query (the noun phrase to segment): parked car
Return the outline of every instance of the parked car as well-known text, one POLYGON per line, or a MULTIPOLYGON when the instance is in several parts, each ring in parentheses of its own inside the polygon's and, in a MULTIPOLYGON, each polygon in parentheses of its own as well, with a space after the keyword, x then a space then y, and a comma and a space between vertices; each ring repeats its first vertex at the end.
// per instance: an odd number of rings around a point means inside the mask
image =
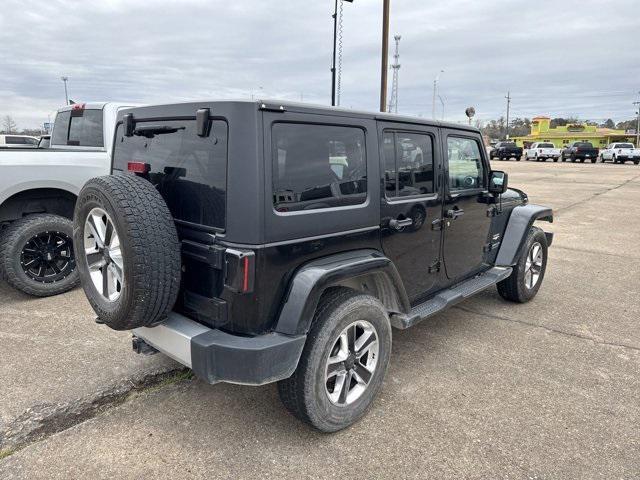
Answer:
POLYGON ((38 144, 39 139, 36 137, 26 135, 10 134, 0 134, 0 148, 36 148, 38 144))
POLYGON ((590 142, 577 141, 570 144, 562 150, 561 149, 560 158, 563 162, 568 159, 572 162, 580 161, 582 163, 589 159, 592 163, 596 163, 599 152, 598 148, 594 147, 590 142))
POLYGON ((518 162, 522 156, 523 150, 522 148, 517 146, 515 142, 507 141, 497 143, 491 150, 490 153, 490 159, 492 160, 496 158, 500 160, 508 160, 511 158, 515 158, 518 162))
POLYGON ((77 195, 87 179, 110 172, 110 156, 116 113, 126 105, 113 103, 95 103, 91 104, 78 104, 60 109, 55 120, 50 147, 28 150, 8 150, 0 152, 0 271, 4 279, 12 286, 28 294, 39 296, 54 295, 68 290, 79 282, 72 246, 72 217, 77 195))
POLYGON ((554 162, 557 162, 560 156, 560 149, 555 147, 552 143, 546 142, 537 142, 532 144, 529 148, 525 150, 525 160, 528 160, 532 159, 538 161, 545 161, 548 159, 553 159, 554 162))
POLYGON ((627 161, 633 161, 637 166, 640 162, 640 149, 635 148, 634 144, 626 142, 622 142, 618 143, 612 143, 600 152, 600 158, 602 162, 609 160, 615 163, 624 163, 627 161))
POLYGON ((471 127, 392 115, 276 102, 223 101, 142 107, 119 111, 113 153, 113 174, 91 179, 80 192, 74 215, 74 243, 82 285, 99 321, 116 330, 132 330, 136 352, 163 352, 191 369, 208 383, 228 382, 254 386, 277 381, 279 394, 287 410, 320 430, 330 432, 345 428, 363 416, 382 386, 391 353, 391 327, 405 329, 495 284, 503 298, 517 303, 532 300, 543 282, 552 235, 533 225, 536 220, 553 221, 551 208, 530 204, 524 192, 507 188, 507 174, 491 170, 480 131, 471 127))

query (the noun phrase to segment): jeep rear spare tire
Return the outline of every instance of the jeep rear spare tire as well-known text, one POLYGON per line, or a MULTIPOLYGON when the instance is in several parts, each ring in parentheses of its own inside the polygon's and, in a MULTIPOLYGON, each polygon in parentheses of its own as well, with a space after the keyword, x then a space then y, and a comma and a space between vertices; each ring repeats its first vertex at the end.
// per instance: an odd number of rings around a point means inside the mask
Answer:
POLYGON ((87 297, 100 321, 117 330, 154 326, 162 322, 173 307, 178 295, 181 269, 180 246, 174 222, 167 206, 160 194, 151 183, 134 175, 122 174, 99 177, 90 180, 81 191, 76 206, 74 218, 74 242, 79 275, 87 297))

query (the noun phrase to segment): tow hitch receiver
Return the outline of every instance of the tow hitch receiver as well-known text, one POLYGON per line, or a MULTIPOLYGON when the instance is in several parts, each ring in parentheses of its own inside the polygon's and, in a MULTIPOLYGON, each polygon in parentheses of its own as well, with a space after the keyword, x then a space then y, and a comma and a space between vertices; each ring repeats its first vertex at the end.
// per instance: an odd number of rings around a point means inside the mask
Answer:
POLYGON ((160 352, 155 348, 147 343, 142 339, 134 335, 132 339, 132 347, 135 352, 139 354, 152 355, 160 352))

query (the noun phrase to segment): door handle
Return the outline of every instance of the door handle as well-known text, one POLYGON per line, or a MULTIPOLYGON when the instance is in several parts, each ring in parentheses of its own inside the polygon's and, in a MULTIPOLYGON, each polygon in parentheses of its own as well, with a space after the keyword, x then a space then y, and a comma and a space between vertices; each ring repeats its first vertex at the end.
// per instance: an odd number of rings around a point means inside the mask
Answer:
POLYGON ((406 219, 402 219, 402 220, 397 219, 393 219, 389 220, 389 227, 390 227, 396 230, 401 230, 406 227, 413 225, 413 221, 410 217, 406 219))
POLYGON ((446 218, 452 219, 454 220, 463 215, 464 214, 464 210, 457 208, 453 209, 451 209, 446 211, 446 218))

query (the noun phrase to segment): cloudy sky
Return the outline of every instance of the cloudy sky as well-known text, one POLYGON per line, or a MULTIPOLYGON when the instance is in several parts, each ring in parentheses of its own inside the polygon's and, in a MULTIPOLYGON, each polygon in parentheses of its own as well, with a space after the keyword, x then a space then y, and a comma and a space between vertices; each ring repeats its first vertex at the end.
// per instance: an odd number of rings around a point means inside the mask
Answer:
MULTIPOLYGON (((69 76, 69 96, 76 101, 107 100, 152 103, 215 98, 279 97, 327 104, 330 100, 330 73, 333 0, 67 0, 1 0, 0 19, 0 116, 11 114, 21 128, 38 126, 65 101, 61 75, 69 76)), ((474 105, 479 119, 495 118, 506 113, 505 92, 512 91, 512 116, 552 115, 601 120, 611 117, 615 120, 631 119, 640 88, 640 5, 638 0, 391 0, 391 35, 402 34, 400 49, 399 112, 431 117, 433 77, 442 69, 439 92, 445 103, 445 117, 456 122, 464 119, 464 108, 474 105)), ((359 109, 376 110, 379 102, 380 41, 382 0, 359 0, 344 4, 344 51, 341 105, 359 109)), ((437 116, 442 116, 441 101, 437 101, 437 116)))

